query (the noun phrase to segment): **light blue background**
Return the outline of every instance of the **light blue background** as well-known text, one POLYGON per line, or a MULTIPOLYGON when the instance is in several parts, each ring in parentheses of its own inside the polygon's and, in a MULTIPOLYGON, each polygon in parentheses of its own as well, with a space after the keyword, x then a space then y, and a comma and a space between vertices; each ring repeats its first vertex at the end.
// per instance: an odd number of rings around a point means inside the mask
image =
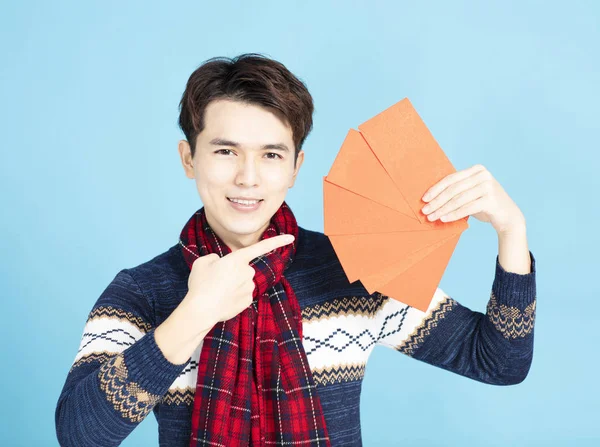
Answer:
MULTIPOLYGON (((538 262, 538 299, 534 361, 526 381, 510 388, 484 385, 378 346, 369 361, 362 394, 362 424, 364 445, 557 446, 599 445, 600 435, 593 428, 600 419, 598 379, 598 191, 600 75, 600 2, 474 2, 169 2, 19 2, 4 2, 0 8, 1 235, 2 330, 2 405, 0 444, 8 446, 55 445, 54 407, 78 347, 87 313, 118 270, 144 262, 174 244, 185 221, 201 204, 193 183, 183 175, 176 144, 183 136, 177 127, 178 103, 190 73, 205 59, 257 51, 279 60, 306 83, 315 100, 314 129, 305 144, 306 158, 296 185, 286 198, 303 227, 323 231, 322 177, 327 174, 348 129, 408 96, 458 171, 480 162, 490 170, 523 211, 527 220, 529 245, 538 262)), ((493 278, 497 239, 491 226, 471 218, 439 286, 467 307, 484 312, 493 278)), ((157 423, 151 415, 124 441, 123 446, 157 445, 157 423)))

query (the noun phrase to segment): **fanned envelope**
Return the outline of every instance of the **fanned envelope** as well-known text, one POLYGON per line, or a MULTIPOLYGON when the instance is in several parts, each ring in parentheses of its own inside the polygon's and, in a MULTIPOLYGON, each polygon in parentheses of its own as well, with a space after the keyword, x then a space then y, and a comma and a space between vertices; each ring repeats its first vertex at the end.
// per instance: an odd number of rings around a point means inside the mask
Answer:
POLYGON ((350 282, 360 280, 370 294, 378 292, 423 311, 427 310, 462 233, 468 226, 468 216, 454 222, 428 221, 421 209, 425 204, 421 198, 430 187, 456 170, 435 140, 409 100, 405 98, 358 126, 359 132, 350 128, 327 176, 323 178, 324 210, 324 232, 329 238, 350 282))

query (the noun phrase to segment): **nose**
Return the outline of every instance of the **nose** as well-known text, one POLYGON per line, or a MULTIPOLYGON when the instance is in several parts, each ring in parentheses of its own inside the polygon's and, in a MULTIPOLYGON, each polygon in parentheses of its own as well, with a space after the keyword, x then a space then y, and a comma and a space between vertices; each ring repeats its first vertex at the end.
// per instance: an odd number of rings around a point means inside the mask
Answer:
POLYGON ((255 160, 255 158, 250 156, 250 157, 240 158, 236 175, 236 184, 241 185, 250 186, 254 186, 258 184, 259 178, 258 165, 255 160))

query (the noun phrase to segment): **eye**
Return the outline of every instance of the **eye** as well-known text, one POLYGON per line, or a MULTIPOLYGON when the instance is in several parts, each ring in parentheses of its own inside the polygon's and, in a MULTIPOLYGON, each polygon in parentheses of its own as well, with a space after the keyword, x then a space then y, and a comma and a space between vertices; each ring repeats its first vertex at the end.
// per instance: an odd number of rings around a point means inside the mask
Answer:
POLYGON ((266 155, 271 154, 275 155, 280 159, 284 158, 280 155, 276 153, 270 152, 271 153, 266 153, 268 154, 266 155))
MULTIPOLYGON (((273 152, 270 152, 266 154, 269 155, 275 155, 277 158, 268 157, 268 158, 273 159, 283 159, 283 157, 282 156, 278 154, 273 152)), ((234 153, 229 149, 220 149, 215 151, 216 155, 217 154, 225 152, 230 152, 234 153)), ((225 155, 229 155, 227 154, 222 154, 225 155)))

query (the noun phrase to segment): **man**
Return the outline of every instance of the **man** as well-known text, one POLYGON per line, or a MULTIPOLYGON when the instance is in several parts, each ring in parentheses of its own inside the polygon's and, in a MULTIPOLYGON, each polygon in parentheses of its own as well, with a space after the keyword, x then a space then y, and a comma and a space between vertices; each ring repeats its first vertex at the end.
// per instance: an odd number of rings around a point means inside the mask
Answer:
POLYGON ((497 385, 518 384, 527 376, 532 361, 535 312, 535 259, 527 247, 524 215, 481 164, 448 176, 426 191, 424 212, 433 220, 451 221, 469 215, 492 224, 498 235, 499 249, 492 291, 485 314, 467 309, 438 288, 426 313, 377 293, 369 294, 358 280, 350 285, 326 235, 300 227, 285 200, 287 190, 293 186, 304 159, 303 144, 312 127, 313 101, 304 84, 278 62, 256 54, 244 54, 233 59, 215 58, 204 63, 191 75, 181 101, 180 125, 187 139, 179 141, 178 150, 186 176, 194 180, 203 205, 184 225, 176 244, 145 263, 119 271, 96 302, 88 316, 80 346, 56 406, 57 437, 63 446, 117 446, 152 410, 158 421, 160 446, 215 445, 362 445, 359 410, 361 384, 369 354, 377 343, 392 348, 417 359, 479 381, 497 385))

